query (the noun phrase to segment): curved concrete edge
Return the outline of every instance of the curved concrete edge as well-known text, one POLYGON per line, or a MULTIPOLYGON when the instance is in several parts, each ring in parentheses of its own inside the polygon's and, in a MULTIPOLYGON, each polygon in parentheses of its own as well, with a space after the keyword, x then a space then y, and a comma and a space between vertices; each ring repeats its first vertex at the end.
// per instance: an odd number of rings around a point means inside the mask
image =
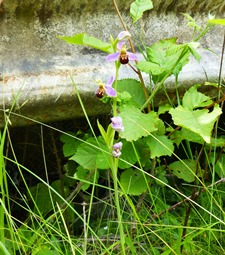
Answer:
MULTIPOLYGON (((104 104, 96 98, 94 92, 98 87, 96 80, 100 79, 106 83, 114 71, 114 63, 105 63, 105 56, 91 54, 91 65, 78 64, 76 68, 71 68, 62 65, 57 67, 57 71, 51 72, 45 72, 37 74, 29 74, 13 76, 6 76, 0 85, 0 109, 10 109, 12 103, 16 100, 14 111, 37 121, 46 122, 74 118, 85 117, 81 107, 74 88, 71 77, 72 77, 76 85, 86 110, 89 116, 93 116, 110 113, 110 106, 104 104)), ((191 86, 195 84, 202 84, 201 90, 212 96, 216 90, 210 86, 204 86, 205 81, 217 82, 219 73, 220 57, 214 53, 199 48, 199 52, 202 57, 200 63, 191 57, 190 62, 182 70, 179 77, 179 84, 178 89, 181 95, 191 86)), ((172 75, 165 83, 166 90, 172 101, 176 102, 175 93, 174 77, 172 75)), ((126 65, 121 67, 119 75, 119 79, 128 78, 134 78, 138 79, 137 75, 132 71, 130 67, 126 65)), ((10 119, 13 125, 16 126, 31 124, 33 120, 29 121, 20 117, 11 115, 10 119)), ((167 97, 162 89, 154 99, 154 105, 157 106, 167 102, 167 97)), ((0 126, 4 126, 4 114, 0 111, 0 126)), ((149 86, 148 75, 142 74, 147 86, 149 86)))

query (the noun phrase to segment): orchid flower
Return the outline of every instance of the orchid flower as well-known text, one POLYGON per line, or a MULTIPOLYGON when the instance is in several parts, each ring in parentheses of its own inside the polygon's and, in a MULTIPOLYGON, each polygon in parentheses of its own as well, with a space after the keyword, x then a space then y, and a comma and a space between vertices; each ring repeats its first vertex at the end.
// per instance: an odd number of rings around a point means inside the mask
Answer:
POLYGON ((122 132, 124 131, 124 127, 122 123, 122 118, 120 116, 116 116, 116 117, 111 118, 112 123, 111 124, 112 128, 116 131, 118 132, 122 132))
POLYGON ((99 87, 96 91, 95 93, 98 98, 102 98, 105 94, 109 96, 110 97, 116 97, 116 91, 112 86, 113 83, 115 79, 113 76, 112 76, 105 86, 102 82, 98 81, 97 80, 99 87))
POLYGON ((114 53, 107 56, 106 59, 109 62, 115 61, 119 60, 121 64, 126 64, 130 61, 128 60, 138 60, 138 58, 136 54, 127 51, 126 48, 125 42, 120 41, 117 45, 118 51, 114 53))
POLYGON ((130 38, 131 36, 131 34, 127 31, 121 31, 118 35, 117 37, 118 41, 123 41, 130 38))
POLYGON ((121 153, 122 145, 123 145, 122 142, 119 142, 115 144, 114 143, 113 148, 112 155, 117 158, 121 156, 119 155, 123 154, 121 153))

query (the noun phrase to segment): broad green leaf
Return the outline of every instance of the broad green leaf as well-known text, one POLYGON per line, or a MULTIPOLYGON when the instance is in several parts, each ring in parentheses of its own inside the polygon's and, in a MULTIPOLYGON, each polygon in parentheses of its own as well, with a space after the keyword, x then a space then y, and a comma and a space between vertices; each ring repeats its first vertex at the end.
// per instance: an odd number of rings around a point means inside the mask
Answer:
POLYGON ((88 170, 83 168, 84 167, 79 166, 77 169, 76 173, 74 174, 74 178, 82 182, 84 182, 84 183, 81 188, 84 192, 86 190, 90 187, 90 183, 94 181, 94 177, 95 179, 96 178, 96 181, 98 180, 99 176, 99 174, 97 170, 96 169, 97 173, 96 171, 96 177, 88 170))
POLYGON ((149 180, 150 182, 150 177, 146 175, 145 177, 142 172, 138 170, 129 168, 129 169, 126 170, 122 172, 120 179, 120 182, 123 188, 127 194, 132 195, 136 195, 134 196, 140 195, 146 191, 149 180))
POLYGON ((195 180, 196 165, 196 161, 187 159, 182 161, 185 162, 183 163, 180 161, 173 162, 173 163, 169 165, 169 168, 172 172, 174 174, 179 178, 185 180, 183 181, 192 182, 195 180), (188 166, 185 166, 186 164, 188 166), (185 165, 183 164, 185 163, 185 165))
POLYGON ((134 23, 142 17, 144 12, 153 8, 153 5, 151 0, 135 0, 130 6, 130 15, 132 18, 134 23))
POLYGON ((71 135, 75 136, 75 134, 73 133, 69 133, 70 135, 63 134, 60 138, 60 140, 64 143, 63 146, 63 153, 65 157, 68 157, 74 155, 76 151, 78 146, 80 143, 81 142, 76 139, 72 137, 71 136, 71 135))
POLYGON ((170 137, 173 142, 178 146, 184 140, 185 140, 196 143, 203 144, 204 144, 204 141, 202 137, 198 134, 193 132, 193 131, 183 128, 181 130, 177 131, 173 134, 172 133, 171 137, 170 137))
POLYGON ((100 137, 97 142, 95 138, 91 138, 87 139, 86 143, 81 143, 78 148, 76 154, 70 158, 70 159, 75 161, 85 169, 92 170, 96 169, 97 168, 101 169, 105 169, 109 168, 109 157, 112 155, 109 153, 107 153, 108 151, 107 147, 102 137, 100 137))
POLYGON ((225 26, 225 19, 210 19, 212 20, 208 20, 207 22, 215 25, 221 25, 225 26))
POLYGON ((171 156, 174 150, 173 142, 166 136, 164 135, 158 135, 154 134, 153 136, 150 136, 146 138, 148 146, 149 146, 150 150, 150 156, 152 159, 156 157, 165 156, 171 156))
MULTIPOLYGON (((190 54, 190 49, 196 45, 182 44, 176 44, 176 38, 169 39, 161 40, 153 44, 149 47, 147 47, 147 53, 148 61, 145 60, 138 63, 137 66, 141 71, 151 74, 153 79, 154 83, 158 83, 167 76, 168 77, 173 74, 173 75, 177 76, 182 69, 184 65, 188 63, 190 54)), ((194 48, 193 51, 196 55, 198 54, 194 52, 194 48)))
POLYGON ((145 102, 146 100, 142 87, 141 83, 137 80, 133 79, 122 79, 117 82, 117 92, 121 92, 121 93, 125 91, 129 93, 133 102, 138 106, 136 107, 141 107, 145 102))
POLYGON ((189 109, 187 109, 180 105, 176 108, 175 109, 171 109, 169 112, 172 116, 175 125, 181 126, 198 134, 206 141, 204 142, 210 143, 211 137, 211 133, 216 120, 218 119, 218 117, 222 112, 219 106, 217 105, 216 104, 213 110, 210 113, 208 109, 199 110, 195 110, 193 111, 189 109))
POLYGON ((203 107, 210 105, 212 102, 209 97, 197 91, 197 88, 201 85, 197 85, 193 86, 187 91, 185 93, 182 100, 182 104, 184 108, 192 110, 196 108, 203 107))
POLYGON ((111 45, 111 44, 104 42, 101 40, 91 36, 85 33, 79 33, 81 34, 76 34, 71 37, 65 36, 60 36, 56 37, 58 38, 65 41, 70 44, 73 44, 87 46, 103 51, 109 53, 113 53, 113 49, 111 45))
POLYGON ((149 134, 150 133, 157 130, 157 125, 159 120, 156 113, 153 111, 147 114, 142 113, 140 110, 132 105, 125 105, 121 110, 120 116, 122 117, 124 128, 124 132, 120 132, 120 136, 128 141, 135 141, 144 136, 148 136, 149 134))
POLYGON ((121 160, 119 160, 119 168, 122 169, 130 168, 130 164, 134 164, 136 163, 138 159, 137 158, 131 142, 127 142, 126 140, 122 140, 123 145, 122 149, 122 153, 120 157, 121 159, 125 160, 123 161, 121 160), (125 163, 128 162, 129 164, 125 163))
POLYGON ((158 64, 154 63, 144 60, 142 61, 141 61, 136 65, 139 70, 148 74, 156 75, 160 75, 164 73, 165 71, 165 69, 164 68, 159 66, 158 64))

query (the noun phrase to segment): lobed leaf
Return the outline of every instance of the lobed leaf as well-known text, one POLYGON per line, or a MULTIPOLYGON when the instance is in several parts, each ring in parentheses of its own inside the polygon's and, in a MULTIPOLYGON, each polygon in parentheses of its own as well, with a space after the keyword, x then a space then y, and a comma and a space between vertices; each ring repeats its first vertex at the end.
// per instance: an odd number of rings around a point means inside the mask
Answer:
POLYGON ((205 142, 210 143, 211 139, 211 133, 214 126, 215 122, 218 118, 218 116, 222 113, 221 108, 217 105, 216 104, 212 112, 208 112, 210 111, 208 109, 198 110, 193 111, 189 109, 187 109, 180 105, 176 108, 175 109, 171 109, 169 112, 172 116, 174 123, 175 124, 179 126, 183 127, 194 132, 198 134, 203 138, 205 142))

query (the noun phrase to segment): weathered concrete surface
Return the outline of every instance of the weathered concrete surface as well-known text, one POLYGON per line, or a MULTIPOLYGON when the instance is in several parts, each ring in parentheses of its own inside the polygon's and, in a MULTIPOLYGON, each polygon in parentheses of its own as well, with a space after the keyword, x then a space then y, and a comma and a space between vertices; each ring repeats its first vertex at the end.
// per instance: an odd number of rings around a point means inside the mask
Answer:
MULTIPOLYGON (((30 118, 45 122, 84 116, 82 110, 77 99, 71 80, 71 74, 79 90, 89 115, 109 113, 109 109, 93 96, 97 86, 95 82, 99 77, 103 81, 107 81, 113 70, 113 64, 104 62, 106 54, 84 47, 69 45, 57 39, 55 35, 65 35, 70 36, 77 33, 85 32, 108 42, 110 33, 115 37, 123 29, 115 13, 112 1, 84 0, 70 0, 66 1, 54 0, 22 0, 4 0, 0 8, 0 74, 0 109, 10 109, 18 92, 17 102, 14 110, 30 118)), ((144 31, 145 41, 148 45, 160 39, 173 37, 177 37, 180 42, 191 40, 191 28, 187 27, 187 20, 179 13, 183 12, 191 14, 201 26, 206 23, 207 17, 209 11, 219 17, 223 17, 225 10, 225 1, 221 0, 207 1, 208 0, 196 1, 155 0, 154 5, 154 10, 145 14, 143 19, 140 23, 141 31, 144 31)), ((205 72, 210 81, 214 81, 218 78, 220 55, 223 38, 223 28, 218 26, 214 28, 208 35, 201 40, 202 46, 200 50, 202 57, 200 64, 192 60, 190 64, 185 67, 180 77, 180 86, 184 89, 195 83, 203 83, 206 79, 205 72), (204 47, 214 50, 217 55, 203 49, 204 47)), ((133 28, 129 13, 129 6, 132 1, 121 0, 117 3, 129 28, 134 37, 138 34, 133 28)), ((20 117, 11 116, 10 119, 13 125, 22 125, 32 123, 20 117)), ((128 66, 124 66, 120 73, 121 77, 135 76, 128 66)), ((174 87, 172 77, 167 84, 169 94, 173 95, 174 87)), ((4 114, 0 111, 0 126, 4 126, 4 114)), ((161 95, 154 100, 159 103, 165 98, 161 95)))

